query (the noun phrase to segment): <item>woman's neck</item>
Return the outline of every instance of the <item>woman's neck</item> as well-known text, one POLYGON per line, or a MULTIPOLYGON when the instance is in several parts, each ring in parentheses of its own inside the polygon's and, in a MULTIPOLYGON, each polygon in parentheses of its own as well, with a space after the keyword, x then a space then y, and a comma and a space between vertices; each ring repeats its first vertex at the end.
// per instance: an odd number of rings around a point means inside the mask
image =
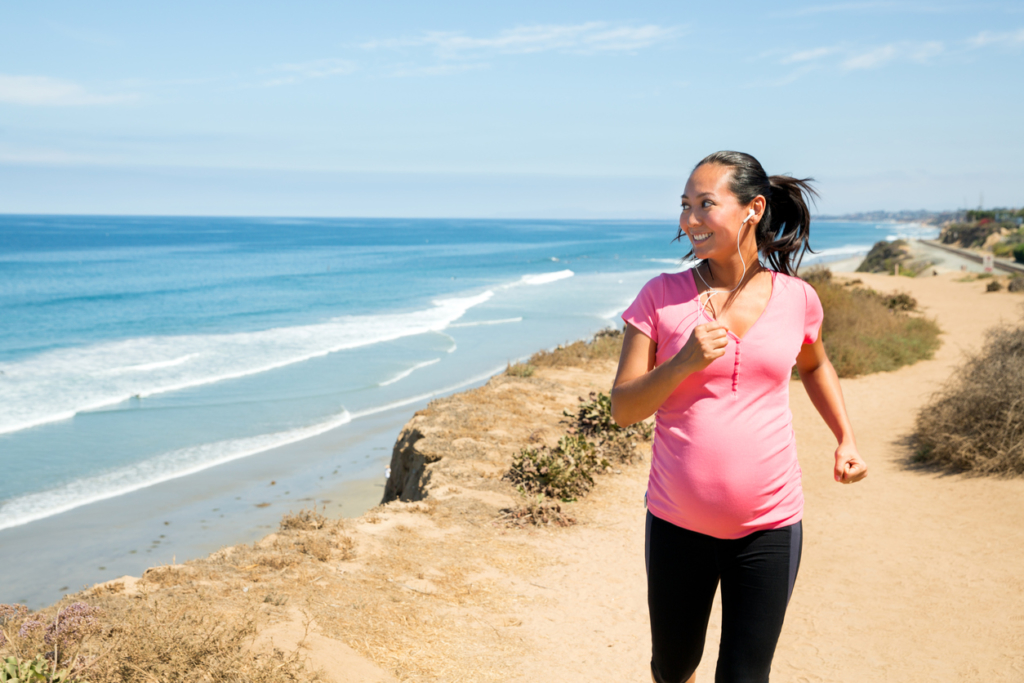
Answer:
POLYGON ((738 253, 732 255, 725 259, 718 259, 712 258, 704 261, 704 272, 711 275, 705 278, 708 285, 715 287, 729 289, 739 286, 742 281, 748 281, 763 269, 755 252, 745 256, 742 262, 738 253))

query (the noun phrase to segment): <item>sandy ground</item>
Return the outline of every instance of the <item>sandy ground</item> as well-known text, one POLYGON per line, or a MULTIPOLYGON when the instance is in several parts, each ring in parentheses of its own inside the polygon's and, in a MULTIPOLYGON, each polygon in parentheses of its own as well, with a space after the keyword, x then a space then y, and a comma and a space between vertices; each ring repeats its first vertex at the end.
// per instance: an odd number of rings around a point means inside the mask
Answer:
MULTIPOLYGON (((141 581, 126 580, 120 596, 140 590, 176 596, 226 613, 258 610, 263 626, 253 647, 297 651, 329 681, 360 683, 375 681, 648 682, 649 640, 643 560, 643 526, 647 460, 601 476, 591 494, 566 508, 579 522, 571 527, 505 528, 498 513, 517 499, 500 477, 514 453, 527 444, 553 444, 564 431, 561 412, 590 390, 609 390, 615 363, 606 360, 580 368, 546 368, 529 378, 495 377, 486 386, 434 402, 408 423, 398 446, 425 470, 423 502, 390 503, 330 529, 330 551, 318 560, 294 549, 314 543, 314 532, 281 532, 255 545, 226 549, 183 570, 155 572, 141 581)), ((806 496, 804 560, 774 663, 774 681, 1024 681, 1024 480, 954 476, 907 466, 904 442, 919 408, 949 375, 964 353, 980 348, 985 328, 1021 319, 1024 295, 984 292, 985 281, 961 282, 960 272, 916 279, 856 274, 864 283, 881 291, 907 290, 946 332, 936 358, 891 372, 843 381, 843 389, 870 477, 856 485, 842 486, 831 480, 834 441, 797 381, 790 392, 806 496)), ((720 621, 716 603, 698 680, 713 681, 720 621)))

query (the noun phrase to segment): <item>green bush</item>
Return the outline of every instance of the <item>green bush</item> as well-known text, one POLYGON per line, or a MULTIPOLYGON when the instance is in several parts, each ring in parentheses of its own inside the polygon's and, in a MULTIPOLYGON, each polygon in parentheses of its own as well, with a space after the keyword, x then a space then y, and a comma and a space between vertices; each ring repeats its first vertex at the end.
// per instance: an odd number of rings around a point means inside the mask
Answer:
POLYGON ((629 463, 639 458, 636 448, 640 440, 649 441, 652 435, 652 426, 646 422, 639 422, 624 428, 617 426, 612 417, 610 396, 603 393, 591 392, 588 400, 579 397, 580 405, 575 413, 565 409, 562 414, 571 419, 571 433, 581 434, 593 442, 598 455, 614 462, 629 463))
POLYGON ((993 254, 998 257, 1008 257, 1014 252, 1014 245, 1007 242, 999 242, 994 244, 992 248, 993 254))
POLYGON ((571 501, 586 494, 594 485, 594 474, 610 467, 609 461, 597 455, 595 447, 582 435, 567 435, 562 437, 555 448, 540 447, 536 449, 524 448, 515 456, 511 468, 503 478, 515 485, 522 494, 540 494, 563 501, 571 501))
POLYGON ((1015 261, 1019 263, 1024 263, 1024 244, 1020 244, 1013 248, 1013 256, 1015 261))
POLYGON ((887 241, 882 241, 875 243, 867 255, 858 267, 856 272, 865 272, 872 273, 881 272, 892 273, 897 262, 902 264, 910 259, 906 240, 896 240, 891 242, 887 241))

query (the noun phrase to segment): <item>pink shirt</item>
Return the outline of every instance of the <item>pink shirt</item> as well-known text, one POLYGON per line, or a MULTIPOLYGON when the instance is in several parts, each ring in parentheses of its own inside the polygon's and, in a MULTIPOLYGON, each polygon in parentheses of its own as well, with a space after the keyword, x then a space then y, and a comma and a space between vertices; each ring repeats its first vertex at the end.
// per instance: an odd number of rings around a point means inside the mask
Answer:
MULTIPOLYGON (((802 519, 803 496, 789 401, 789 387, 792 369, 803 344, 815 342, 824 313, 814 288, 797 278, 772 271, 772 291, 765 311, 741 339, 730 332, 725 354, 706 368, 687 377, 657 410, 647 507, 652 514, 682 528, 723 539, 739 538, 759 530, 781 528, 802 519)), ((621 317, 656 343, 656 366, 672 358, 683 346, 696 325, 710 320, 700 314, 693 271, 662 274, 649 281, 621 317)))

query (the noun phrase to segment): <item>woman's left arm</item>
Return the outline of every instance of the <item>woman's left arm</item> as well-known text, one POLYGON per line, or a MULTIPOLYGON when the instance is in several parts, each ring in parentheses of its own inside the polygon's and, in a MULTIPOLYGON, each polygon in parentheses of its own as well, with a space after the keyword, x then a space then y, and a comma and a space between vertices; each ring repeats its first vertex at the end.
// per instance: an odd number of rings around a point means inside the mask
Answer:
POLYGON ((845 484, 857 482, 867 476, 867 466, 858 453, 852 429, 846 410, 838 377, 825 352, 819 327, 818 338, 812 343, 803 345, 796 359, 796 366, 803 385, 815 407, 835 436, 838 442, 838 446, 835 452, 835 463, 834 476, 836 481, 845 484))

